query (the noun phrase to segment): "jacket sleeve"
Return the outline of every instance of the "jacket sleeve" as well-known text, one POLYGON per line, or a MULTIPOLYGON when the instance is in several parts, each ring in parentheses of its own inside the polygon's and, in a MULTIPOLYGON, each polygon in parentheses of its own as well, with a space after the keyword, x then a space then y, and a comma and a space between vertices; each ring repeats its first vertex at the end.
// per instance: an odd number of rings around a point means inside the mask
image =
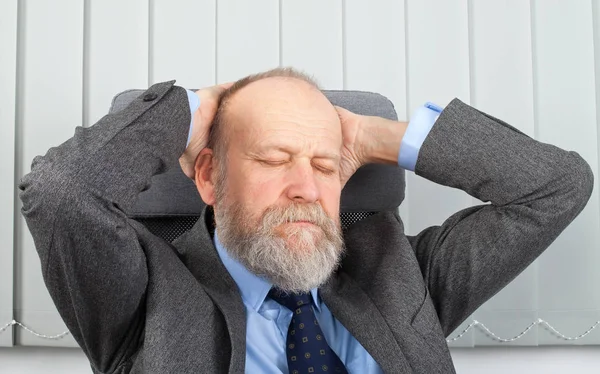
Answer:
POLYGON ((467 208, 451 216, 440 226, 429 227, 415 236, 408 237, 417 257, 446 337, 481 305, 509 283, 543 252, 584 208, 593 190, 593 174, 588 164, 577 154, 532 139, 506 123, 481 112, 455 99, 441 114, 422 146, 416 165, 416 174, 439 184, 460 189, 488 204, 467 208))
POLYGON ((86 354, 95 370, 102 372, 112 372, 132 354, 143 331, 144 300, 148 277, 145 256, 137 235, 125 213, 131 208, 140 192, 149 187, 152 176, 178 165, 178 159, 184 150, 189 129, 190 112, 186 91, 170 82, 154 85, 122 111, 106 116, 90 128, 77 128, 73 137, 61 145, 34 159, 31 172, 23 177, 19 186, 23 206, 22 211, 40 257, 45 283, 58 310, 73 336, 86 354))

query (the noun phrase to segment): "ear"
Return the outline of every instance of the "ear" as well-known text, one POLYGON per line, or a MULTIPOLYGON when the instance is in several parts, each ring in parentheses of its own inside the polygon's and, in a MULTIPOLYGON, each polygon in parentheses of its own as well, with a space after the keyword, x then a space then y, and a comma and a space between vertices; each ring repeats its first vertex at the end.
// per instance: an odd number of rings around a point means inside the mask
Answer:
POLYGON ((204 203, 211 206, 215 204, 215 186, 212 179, 213 171, 212 163, 213 163, 213 150, 205 147, 199 154, 196 159, 194 167, 195 167, 195 183, 199 193, 204 203))

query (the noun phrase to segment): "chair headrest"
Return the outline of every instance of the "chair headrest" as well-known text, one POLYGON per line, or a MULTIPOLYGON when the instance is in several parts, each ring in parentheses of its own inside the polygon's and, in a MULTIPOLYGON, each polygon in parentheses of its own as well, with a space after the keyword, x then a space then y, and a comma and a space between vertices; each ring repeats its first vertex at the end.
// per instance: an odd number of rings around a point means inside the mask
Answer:
MULTIPOLYGON (((362 167, 354 174, 346 184, 341 194, 340 213, 388 211, 397 209, 404 199, 405 183, 405 170, 393 165, 370 164, 362 167)), ((153 177, 150 188, 140 194, 131 214, 138 217, 199 215, 205 207, 193 182, 177 167, 167 172, 153 177)), ((375 93, 355 91, 338 91, 324 90, 323 92, 332 104, 343 107, 355 113, 382 117, 393 120, 397 120, 397 115, 392 103, 385 97, 375 93)), ((110 109, 110 113, 117 112, 123 109, 145 91, 140 89, 122 91, 114 97, 110 109)))

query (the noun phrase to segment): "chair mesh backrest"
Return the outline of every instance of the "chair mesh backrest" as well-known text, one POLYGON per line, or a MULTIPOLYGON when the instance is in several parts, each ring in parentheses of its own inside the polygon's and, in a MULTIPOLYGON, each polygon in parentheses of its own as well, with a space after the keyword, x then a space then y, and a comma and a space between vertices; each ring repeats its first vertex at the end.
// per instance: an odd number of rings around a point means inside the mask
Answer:
MULTIPOLYGON (((146 226, 150 232, 168 242, 172 242, 184 233, 193 227, 200 216, 194 215, 195 216, 159 217, 152 217, 134 218, 138 221, 146 226)), ((377 212, 351 212, 349 213, 341 213, 340 218, 342 230, 345 230, 353 224, 363 219, 376 213, 377 212)))

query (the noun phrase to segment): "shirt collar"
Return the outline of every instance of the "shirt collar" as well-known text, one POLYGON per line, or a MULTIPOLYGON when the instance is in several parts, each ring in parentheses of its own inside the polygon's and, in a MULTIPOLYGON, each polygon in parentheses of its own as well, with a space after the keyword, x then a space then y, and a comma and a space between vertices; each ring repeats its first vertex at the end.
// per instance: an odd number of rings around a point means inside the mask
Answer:
MULTIPOLYGON (((236 283, 240 291, 244 303, 251 306, 255 311, 259 310, 272 287, 272 283, 263 278, 252 273, 248 270, 239 262, 235 259, 231 257, 223 245, 218 238, 217 229, 214 236, 214 244, 217 250, 219 256, 222 262, 236 283)), ((320 307, 318 289, 316 288, 311 290, 312 299, 317 311, 320 311, 320 307)))

